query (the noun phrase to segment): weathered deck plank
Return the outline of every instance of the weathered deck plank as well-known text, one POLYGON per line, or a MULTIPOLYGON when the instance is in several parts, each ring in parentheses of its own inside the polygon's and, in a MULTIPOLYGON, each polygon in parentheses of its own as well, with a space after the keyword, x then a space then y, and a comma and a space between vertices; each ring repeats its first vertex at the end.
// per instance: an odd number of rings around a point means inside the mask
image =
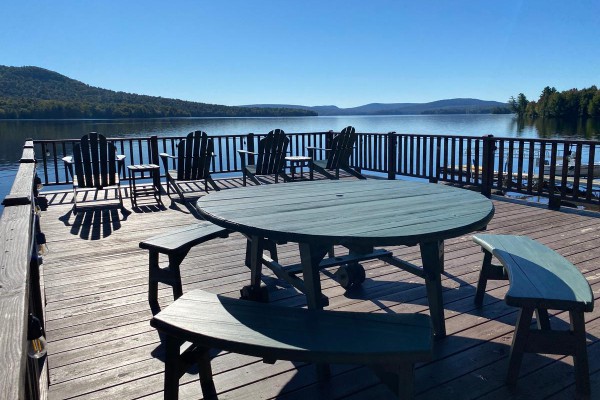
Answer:
MULTIPOLYGON (((167 199, 164 211, 150 205, 128 215, 115 211, 88 211, 76 217, 70 213, 70 193, 50 195, 51 205, 41 220, 51 253, 44 258, 44 278, 47 300, 47 336, 49 341, 50 399, 78 397, 101 398, 162 398, 163 363, 159 337, 149 325, 151 314, 147 301, 148 252, 138 248, 138 243, 148 237, 195 221, 194 211, 178 202, 172 209, 167 199)), ((481 310, 472 305, 482 254, 467 236, 446 241, 443 284, 448 338, 436 343, 435 360, 418 366, 416 372, 416 399, 443 398, 505 398, 508 392, 503 384, 509 347, 517 312, 502 301, 507 288, 506 282, 491 280, 481 310)), ((279 361, 274 365, 264 364, 255 358, 222 352, 213 362, 216 386, 225 398, 278 398, 282 399, 327 398, 337 399, 392 398, 390 392, 365 368, 353 366, 334 366, 331 381, 325 385, 317 383, 313 366, 279 361)), ((553 248, 580 268, 596 293, 600 293, 600 218, 495 200, 496 213, 487 229, 489 233, 525 234, 553 248)), ((375 259, 365 263, 367 278, 361 290, 348 294, 326 274, 321 274, 323 291, 330 299, 330 309, 370 312, 428 312, 426 292, 421 279, 375 259)), ((215 240, 192 249, 181 266, 184 290, 199 288, 235 297, 249 278, 249 271, 243 264, 245 241, 241 235, 233 234, 230 238, 215 240)), ((572 362, 569 358, 530 355, 524 360, 518 392, 529 398, 569 398, 573 396, 572 362)), ((593 395, 600 392, 600 306, 586 316, 593 395)), ((271 294, 272 301, 291 307, 305 306, 305 299, 287 285, 280 282, 271 294)), ((181 398, 202 398, 196 375, 188 374, 181 380, 181 398)), ((419 247, 389 248, 404 260, 420 264, 419 247)), ((297 246, 288 244, 278 247, 282 263, 298 262, 297 246)), ((163 306, 173 301, 170 288, 159 285, 159 301, 163 306)), ((222 188, 239 186, 242 180, 218 181, 222 188)), ((552 320, 565 321, 565 315, 557 314, 552 320)), ((277 282, 271 275, 267 283, 277 282)))

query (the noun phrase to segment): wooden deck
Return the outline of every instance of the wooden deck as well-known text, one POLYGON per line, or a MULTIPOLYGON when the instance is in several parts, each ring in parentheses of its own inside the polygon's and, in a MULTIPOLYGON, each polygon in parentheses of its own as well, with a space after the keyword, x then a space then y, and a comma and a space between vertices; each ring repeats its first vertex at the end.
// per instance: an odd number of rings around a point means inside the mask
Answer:
MULTIPOLYGON (((192 208, 165 198, 164 210, 151 204, 132 211, 128 198, 124 202, 131 213, 124 215, 117 209, 96 209, 72 215, 69 193, 49 193, 50 208, 42 214, 42 228, 48 239, 49 254, 44 256, 43 277, 47 302, 46 314, 50 380, 49 399, 61 399, 81 397, 115 399, 162 398, 163 370, 163 352, 158 335, 149 324, 151 314, 147 299, 148 253, 137 246, 141 240, 176 227, 192 223, 196 218, 192 208)), ((482 309, 476 309, 472 300, 483 254, 467 235, 446 242, 443 283, 446 323, 449 337, 436 342, 434 361, 416 366, 416 399, 505 399, 511 397, 504 383, 508 353, 517 312, 502 301, 508 283, 490 281, 482 309)), ((365 367, 338 365, 332 367, 333 376, 329 382, 317 383, 314 366, 280 361, 271 366, 251 357, 221 352, 213 361, 215 383, 221 399, 388 399, 394 397, 365 367)), ((578 266, 588 279, 598 298, 600 289, 600 218, 571 211, 556 211, 495 199, 496 214, 488 228, 488 233, 525 234, 549 246, 578 266)), ((428 312, 424 283, 421 279, 379 261, 365 262, 367 278, 360 290, 347 293, 327 273, 321 274, 323 290, 330 300, 330 309, 370 312, 428 312)), ((218 239, 192 249, 182 265, 184 291, 196 288, 235 297, 249 278, 249 271, 244 265, 245 241, 241 235, 233 234, 227 239, 218 239)), ((516 399, 569 399, 575 396, 572 358, 546 355, 525 355, 516 399)), ((600 397, 600 304, 593 312, 586 315, 593 399, 600 397)), ((264 279, 272 287, 271 298, 275 303, 292 307, 305 306, 304 297, 272 276, 264 279)), ((190 371, 181 381, 180 398, 202 398, 197 375, 190 371)), ((299 262, 297 246, 289 244, 279 247, 280 259, 283 263, 299 262)), ((416 264, 420 263, 419 247, 392 248, 396 255, 416 264)), ((166 305, 172 300, 170 288, 159 289, 161 304, 166 305)), ((241 186, 241 179, 218 180, 221 187, 241 186)), ((567 325, 564 313, 551 317, 553 324, 567 325)))

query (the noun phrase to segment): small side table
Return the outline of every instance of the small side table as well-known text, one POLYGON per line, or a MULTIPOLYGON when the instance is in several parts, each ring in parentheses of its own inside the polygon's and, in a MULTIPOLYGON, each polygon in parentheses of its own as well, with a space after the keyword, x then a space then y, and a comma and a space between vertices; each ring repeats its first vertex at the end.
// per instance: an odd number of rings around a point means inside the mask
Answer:
POLYGON ((142 164, 140 165, 131 165, 127 166, 129 177, 129 189, 130 189, 132 205, 137 208, 137 197, 143 197, 154 196, 158 204, 162 206, 160 182, 160 169, 159 165, 153 164, 142 164), (148 172, 152 182, 151 186, 137 187, 136 182, 136 174, 140 173, 140 179, 144 172, 148 172))
POLYGON ((291 179, 295 181, 295 170, 298 165, 300 168, 300 179, 304 178, 303 177, 303 170, 304 166, 309 164, 308 163, 313 159, 311 157, 303 156, 289 156, 285 157, 285 159, 288 163, 289 162, 291 174, 291 179))

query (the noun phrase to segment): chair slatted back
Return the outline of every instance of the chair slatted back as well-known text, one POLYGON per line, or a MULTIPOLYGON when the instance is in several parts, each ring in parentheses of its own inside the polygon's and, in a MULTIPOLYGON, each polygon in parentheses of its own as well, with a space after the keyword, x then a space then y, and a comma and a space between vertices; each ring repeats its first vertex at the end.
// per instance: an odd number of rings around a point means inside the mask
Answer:
POLYGON ((198 180, 205 179, 210 173, 210 166, 214 148, 213 140, 208 137, 207 133, 200 131, 195 131, 188 134, 186 138, 179 143, 178 152, 177 175, 177 180, 198 180))
POLYGON ((336 169, 342 166, 348 165, 351 154, 352 156, 353 149, 358 137, 354 127, 348 126, 341 131, 341 133, 336 135, 332 140, 331 152, 327 161, 326 169, 336 169))
POLYGON ((79 187, 84 188, 95 188, 99 189, 116 184, 116 147, 111 143, 107 142, 106 137, 95 132, 91 133, 82 137, 79 143, 74 144, 74 157, 75 171, 79 187))
POLYGON ((276 129, 269 132, 266 137, 260 140, 258 146, 258 155, 256 165, 256 174, 262 175, 275 174, 282 172, 285 166, 285 159, 287 150, 290 140, 286 135, 284 131, 280 129, 276 129))

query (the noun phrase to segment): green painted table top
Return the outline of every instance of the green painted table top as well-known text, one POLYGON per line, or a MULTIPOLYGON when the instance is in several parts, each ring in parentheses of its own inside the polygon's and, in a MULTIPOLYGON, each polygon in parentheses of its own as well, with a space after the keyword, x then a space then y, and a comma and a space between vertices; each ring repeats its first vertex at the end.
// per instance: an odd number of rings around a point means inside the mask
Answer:
POLYGON ((419 243, 456 237, 485 227, 494 215, 494 207, 490 200, 475 192, 442 185, 408 181, 366 180, 349 181, 316 181, 257 186, 219 191, 200 198, 197 203, 197 208, 203 217, 216 224, 248 235, 263 237, 278 241, 327 244, 396 245, 411 245, 419 243))

